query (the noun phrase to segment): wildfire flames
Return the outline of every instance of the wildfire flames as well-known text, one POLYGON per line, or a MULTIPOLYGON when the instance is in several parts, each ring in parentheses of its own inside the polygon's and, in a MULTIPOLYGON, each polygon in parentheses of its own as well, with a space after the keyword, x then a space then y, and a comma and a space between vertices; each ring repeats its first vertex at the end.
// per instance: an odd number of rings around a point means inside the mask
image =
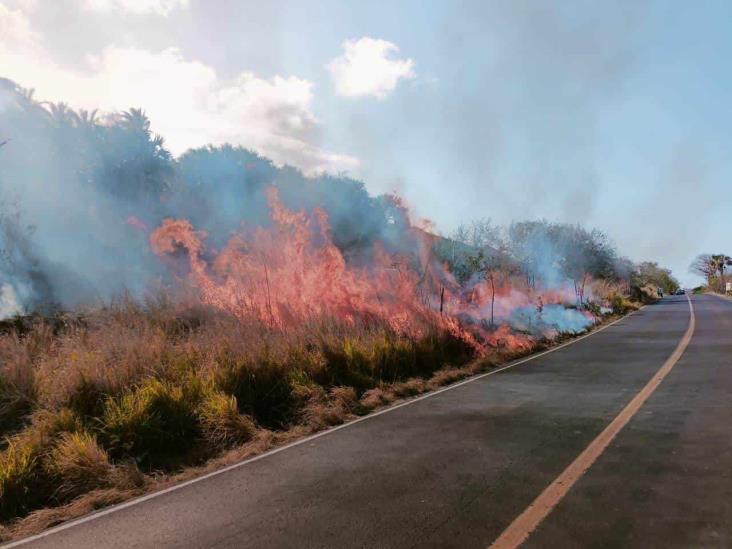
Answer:
MULTIPOLYGON (((223 249, 216 254, 206 248, 206 233, 195 229, 188 220, 167 219, 150 236, 151 247, 158 256, 174 260, 184 253, 187 259, 184 274, 198 291, 203 302, 225 310, 243 319, 255 318, 271 327, 284 329, 295 324, 316 318, 334 318, 347 323, 374 320, 385 322, 395 331, 417 337, 424 334, 428 328, 436 326, 468 342, 480 353, 490 346, 502 345, 515 350, 531 345, 533 336, 516 332, 504 324, 498 327, 486 327, 491 290, 484 279, 467 289, 460 288, 446 268, 429 259, 429 253, 423 253, 421 272, 412 267, 408 259, 389 254, 378 244, 374 245, 367 266, 350 266, 333 242, 327 216, 321 209, 290 211, 281 202, 274 187, 266 192, 272 220, 271 227, 246 227, 231 238, 223 249)), ((532 298, 514 289, 508 281, 495 288, 495 311, 498 316, 507 316, 518 307, 532 306, 532 298)), ((538 296, 540 304, 562 303, 567 295, 554 291, 538 296)), ((427 241, 429 233, 415 229, 427 241)), ((429 251, 430 241, 419 247, 429 251)))

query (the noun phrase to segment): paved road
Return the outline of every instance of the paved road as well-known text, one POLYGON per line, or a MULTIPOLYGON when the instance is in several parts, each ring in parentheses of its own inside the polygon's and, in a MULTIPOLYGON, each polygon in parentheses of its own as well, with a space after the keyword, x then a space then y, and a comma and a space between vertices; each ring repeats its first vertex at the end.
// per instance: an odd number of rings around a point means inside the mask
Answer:
MULTIPOLYGON (((673 297, 646 308, 599 333, 537 359, 350 426, 219 475, 35 540, 27 546, 60 548, 133 547, 427 547, 486 548, 610 422, 671 355, 689 324, 689 307, 685 297, 673 297)), ((545 547, 732 547, 732 303, 713 296, 695 297, 696 331, 684 355, 658 389, 530 538, 526 546, 545 547)))

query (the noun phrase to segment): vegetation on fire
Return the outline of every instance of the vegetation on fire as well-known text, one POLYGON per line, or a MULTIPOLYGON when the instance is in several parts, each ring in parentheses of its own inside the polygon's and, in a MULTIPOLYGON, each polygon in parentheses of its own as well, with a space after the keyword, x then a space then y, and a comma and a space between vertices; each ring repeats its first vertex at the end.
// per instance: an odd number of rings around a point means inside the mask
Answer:
POLYGON ((334 319, 320 319, 286 332, 248 323, 214 308, 194 305, 183 307, 163 298, 141 304, 129 298, 82 314, 4 323, 0 343, 3 376, 0 391, 0 410, 4 440, 0 457, 0 516, 6 521, 47 506, 64 504, 93 490, 107 498, 109 490, 132 491, 152 482, 152 472, 174 472, 185 466, 194 465, 271 431, 283 432, 296 427, 310 431, 343 422, 347 417, 364 413, 399 396, 414 394, 474 371, 446 368, 463 365, 476 355, 474 349, 446 331, 428 330, 419 339, 397 334, 386 325, 367 321, 347 325, 334 319))
POLYGON ((250 151, 229 146, 201 148, 172 159, 140 109, 98 120, 94 113, 75 112, 62 105, 42 105, 12 83, 0 81, 11 100, 0 121, 17 132, 2 152, 0 182, 32 188, 44 180, 43 191, 75 198, 65 203, 74 222, 72 233, 43 214, 43 204, 25 196, 25 210, 7 200, 0 209, 0 319, 0 455, 0 521, 12 524, 12 533, 42 527, 73 514, 137 494, 182 471, 232 455, 237 457, 342 422, 400 398, 424 392, 590 328, 605 315, 621 314, 638 306, 629 296, 652 298, 649 287, 674 283, 667 272, 652 263, 638 266, 619 256, 605 234, 578 226, 544 221, 515 223, 503 229, 484 219, 458 229, 449 239, 416 228, 397 196, 370 197, 362 183, 346 177, 323 176, 309 178, 289 167, 279 167, 250 151), (48 152, 48 164, 38 162, 38 143, 48 152), (126 286, 132 294, 114 298, 126 286), (41 226, 28 227, 25 216, 41 226), (81 242, 71 253, 64 247, 81 242))
MULTIPOLYGON (((108 502, 149 489, 161 473, 171 474, 247 444, 263 449, 295 433, 301 435, 334 425, 400 398, 435 388, 550 343, 539 338, 523 348, 496 347, 476 361, 476 348, 438 325, 426 325, 419 338, 395 331, 388 323, 365 318, 354 323, 323 317, 283 331, 253 318, 244 320, 214 307, 161 298, 140 303, 127 297, 100 308, 50 318, 32 317, 3 321, 0 348, 3 375, 0 390, 0 423, 4 439, 0 451, 0 518, 9 522, 39 509, 63 505, 79 510, 78 499, 108 502)), ((42 511, 16 524, 15 529, 45 526, 58 515, 42 511)))

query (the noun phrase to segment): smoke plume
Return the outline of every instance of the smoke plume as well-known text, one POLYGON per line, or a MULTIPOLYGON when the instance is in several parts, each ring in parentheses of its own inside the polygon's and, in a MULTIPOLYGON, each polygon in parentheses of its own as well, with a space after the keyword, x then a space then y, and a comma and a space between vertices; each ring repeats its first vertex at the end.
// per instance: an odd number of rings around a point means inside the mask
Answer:
POLYGON ((173 288, 240 317, 254 316, 268 325, 282 327, 314 317, 336 317, 345 322, 378 317, 400 332, 418 333, 424 325, 437 323, 478 345, 498 345, 510 340, 520 347, 522 338, 580 331, 591 325, 605 295, 597 290, 597 280, 616 281, 615 252, 603 234, 573 226, 530 221, 492 232, 492 242, 440 237, 414 223, 399 198, 392 195, 370 196, 361 182, 342 176, 307 177, 292 167, 280 166, 246 149, 227 145, 195 149, 173 159, 141 109, 105 115, 34 101, 32 93, 5 79, 0 84, 0 167, 0 317, 103 302, 125 291, 139 297, 156 288, 173 288))

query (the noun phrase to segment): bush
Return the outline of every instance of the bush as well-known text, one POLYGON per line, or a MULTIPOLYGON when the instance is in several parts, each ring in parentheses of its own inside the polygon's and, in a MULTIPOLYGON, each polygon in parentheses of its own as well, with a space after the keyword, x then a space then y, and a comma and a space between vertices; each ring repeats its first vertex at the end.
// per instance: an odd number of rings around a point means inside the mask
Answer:
POLYGON ((618 294, 614 294, 609 299, 613 314, 620 315, 625 314, 630 311, 636 310, 638 309, 638 305, 631 301, 626 297, 618 294))
POLYGON ((651 303, 659 299, 658 289, 653 286, 646 285, 641 287, 636 286, 631 289, 631 293, 633 298, 643 303, 651 303))

